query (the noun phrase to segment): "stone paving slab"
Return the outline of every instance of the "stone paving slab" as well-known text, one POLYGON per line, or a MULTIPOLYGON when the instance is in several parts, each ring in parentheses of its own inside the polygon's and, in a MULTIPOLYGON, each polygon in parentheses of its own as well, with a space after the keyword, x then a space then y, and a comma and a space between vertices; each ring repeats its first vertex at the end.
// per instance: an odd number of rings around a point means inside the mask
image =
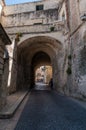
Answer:
POLYGON ((28 93, 28 91, 20 91, 18 92, 17 92, 8 96, 7 99, 7 103, 5 107, 4 106, 3 110, 0 111, 0 119, 7 119, 12 117, 16 111, 19 106, 22 102, 28 93))

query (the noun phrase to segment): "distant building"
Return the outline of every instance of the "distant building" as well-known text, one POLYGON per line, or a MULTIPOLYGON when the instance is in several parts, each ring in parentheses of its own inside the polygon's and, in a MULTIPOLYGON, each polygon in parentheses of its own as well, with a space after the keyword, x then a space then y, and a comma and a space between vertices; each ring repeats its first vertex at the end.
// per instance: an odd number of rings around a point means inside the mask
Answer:
POLYGON ((49 82, 52 77, 52 67, 50 66, 42 66, 36 70, 35 81, 38 82, 49 83, 49 82))

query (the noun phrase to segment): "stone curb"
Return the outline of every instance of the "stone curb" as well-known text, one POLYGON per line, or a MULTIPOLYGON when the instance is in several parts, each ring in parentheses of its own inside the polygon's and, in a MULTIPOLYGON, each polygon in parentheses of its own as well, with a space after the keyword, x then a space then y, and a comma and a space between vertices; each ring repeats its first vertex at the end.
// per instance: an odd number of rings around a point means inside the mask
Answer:
POLYGON ((21 97, 20 95, 20 98, 13 104, 11 108, 8 108, 10 109, 4 112, 0 112, 0 119, 8 119, 12 117, 15 113, 18 108, 27 95, 29 92, 25 92, 21 97))

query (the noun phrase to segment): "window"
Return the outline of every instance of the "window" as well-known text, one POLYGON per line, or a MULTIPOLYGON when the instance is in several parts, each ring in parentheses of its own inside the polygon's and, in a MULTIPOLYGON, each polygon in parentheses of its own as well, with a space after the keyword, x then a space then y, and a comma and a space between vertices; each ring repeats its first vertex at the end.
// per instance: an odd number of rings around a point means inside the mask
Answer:
POLYGON ((37 5, 36 7, 36 11, 43 10, 43 7, 45 6, 41 5, 37 5))
POLYGON ((34 25, 41 25, 43 23, 34 23, 34 25))

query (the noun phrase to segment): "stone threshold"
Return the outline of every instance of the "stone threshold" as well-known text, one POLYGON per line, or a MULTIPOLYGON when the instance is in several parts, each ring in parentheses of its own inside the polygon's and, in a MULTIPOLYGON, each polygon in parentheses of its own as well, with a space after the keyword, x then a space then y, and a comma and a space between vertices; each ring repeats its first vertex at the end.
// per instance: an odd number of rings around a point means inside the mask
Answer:
POLYGON ((0 111, 0 119, 8 119, 12 117, 13 117, 13 116, 18 108, 25 98, 29 92, 27 91, 23 91, 25 92, 20 92, 13 94, 10 96, 8 96, 8 103, 6 103, 10 105, 6 105, 5 108, 4 107, 2 111, 0 111), (11 100, 11 101, 10 102, 10 100, 11 100))

